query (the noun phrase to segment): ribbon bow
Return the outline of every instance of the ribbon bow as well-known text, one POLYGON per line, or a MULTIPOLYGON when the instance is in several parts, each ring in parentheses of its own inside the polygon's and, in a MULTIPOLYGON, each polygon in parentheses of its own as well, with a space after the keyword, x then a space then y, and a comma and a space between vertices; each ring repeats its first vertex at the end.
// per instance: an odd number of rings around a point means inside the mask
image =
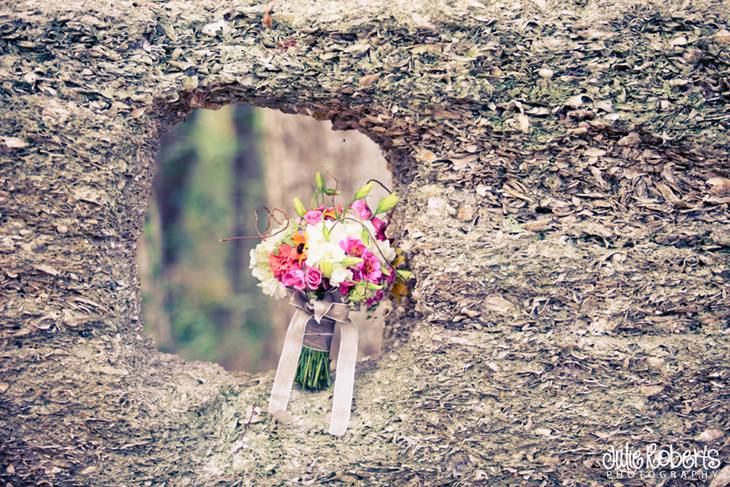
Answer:
POLYGON ((308 300, 302 292, 293 292, 289 302, 297 309, 288 326, 271 393, 269 405, 269 413, 276 417, 280 413, 286 411, 305 335, 309 336, 308 345, 312 342, 315 349, 321 346, 332 355, 337 351, 336 370, 330 426, 329 433, 338 436, 345 434, 350 419, 358 338, 357 329, 349 319, 349 306, 341 302, 339 295, 327 293, 322 300, 308 300), (340 341, 338 350, 332 350, 332 336, 336 327, 339 332, 340 341), (317 342, 316 336, 324 337, 324 342, 317 342))

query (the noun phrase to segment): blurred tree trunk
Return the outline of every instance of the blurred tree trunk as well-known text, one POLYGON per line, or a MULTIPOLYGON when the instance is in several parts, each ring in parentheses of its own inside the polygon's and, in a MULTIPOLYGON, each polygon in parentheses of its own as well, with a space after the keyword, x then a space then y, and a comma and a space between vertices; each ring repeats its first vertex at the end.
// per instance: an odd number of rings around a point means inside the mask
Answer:
MULTIPOLYGON (((275 336, 276 330, 271 329, 271 314, 267 299, 260 291, 248 268, 250 250, 260 242, 257 238, 229 241, 230 249, 227 268, 234 302, 228 309, 228 316, 218 324, 228 329, 220 329, 220 336, 227 337, 229 333, 239 327, 245 327, 244 333, 260 336, 261 328, 266 328, 259 339, 263 345, 263 351, 253 344, 249 344, 245 347, 233 347, 228 343, 223 343, 222 350, 236 349, 224 354, 223 365, 230 370, 264 370, 272 366, 272 358, 268 352, 270 340, 269 335, 275 336)), ((233 110, 233 123, 237 146, 236 152, 231 161, 231 188, 232 236, 257 236, 256 215, 257 208, 265 205, 265 183, 257 139, 260 135, 256 129, 256 112, 251 105, 236 105, 233 110)))
MULTIPOLYGON (((255 214, 256 208, 260 206, 263 199, 264 187, 263 176, 256 141, 257 134, 254 128, 254 109, 249 105, 237 105, 234 110, 234 124, 238 147, 236 154, 232 161, 232 204, 233 220, 232 235, 239 236, 256 236, 255 214)), ((254 239, 231 241, 229 268, 231 286, 234 293, 240 294, 255 287, 254 283, 247 266, 250 251, 258 242, 254 239)))
POLYGON ((137 261, 139 266, 143 307, 144 323, 148 326, 148 330, 160 348, 173 349, 174 340, 170 318, 165 305, 165 290, 169 284, 163 279, 163 269, 160 263, 160 253, 162 246, 162 239, 157 201, 154 198, 150 200, 145 223, 145 230, 137 241, 138 250, 137 261))
POLYGON ((176 126, 162 138, 160 151, 158 155, 157 175, 153 183, 154 204, 158 214, 160 239, 159 265, 161 272, 161 278, 162 310, 165 316, 161 319, 159 339, 158 347, 165 352, 175 350, 176 346, 170 324, 173 318, 176 296, 176 286, 172 277, 179 259, 179 254, 181 243, 181 225, 185 195, 193 168, 196 161, 196 154, 191 134, 196 118, 193 116, 184 122, 176 126))

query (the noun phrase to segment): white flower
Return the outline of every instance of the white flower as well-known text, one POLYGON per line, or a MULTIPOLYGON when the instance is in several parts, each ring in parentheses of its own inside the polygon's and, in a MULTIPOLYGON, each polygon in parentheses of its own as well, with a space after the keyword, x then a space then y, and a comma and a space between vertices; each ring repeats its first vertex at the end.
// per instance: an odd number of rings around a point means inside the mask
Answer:
POLYGON ((271 278, 273 274, 270 268, 268 260, 270 253, 265 246, 263 242, 250 251, 250 267, 253 276, 262 281, 271 278))
POLYGON ((331 228, 330 240, 338 243, 344 240, 348 237, 360 239, 362 228, 359 222, 348 220, 343 221, 345 222, 339 222, 331 228))
POLYGON ((371 240, 369 247, 373 247, 370 250, 377 255, 379 259, 383 263, 389 266, 391 262, 395 261, 396 256, 396 252, 391 246, 389 241, 387 240, 382 241, 378 240, 374 241, 371 240))
POLYGON ((353 276, 352 272, 343 266, 341 265, 335 265, 332 273, 330 278, 330 284, 334 286, 339 286, 339 284, 343 282, 348 280, 352 280, 353 276))
POLYGON ((272 232, 274 235, 263 240, 256 247, 250 251, 250 260, 249 265, 252 275, 261 282, 259 284, 265 294, 274 297, 278 299, 286 296, 286 289, 280 281, 275 278, 269 264, 269 257, 289 232, 282 232, 286 227, 286 223, 272 232))
MULTIPOLYGON (((346 257, 345 251, 340 247, 339 242, 335 236, 331 234, 329 240, 326 239, 322 229, 322 224, 316 225, 307 225, 306 229, 307 241, 307 265, 314 267, 322 263, 334 265, 346 257)), ((327 221, 325 224, 332 223, 327 221)), ((328 229, 332 226, 328 225, 328 229)))
POLYGON ((330 242, 321 242, 313 243, 309 242, 308 253, 306 263, 310 266, 315 266, 321 263, 329 263, 333 265, 342 260, 346 257, 345 251, 338 243, 330 242))
POLYGON ((345 222, 325 221, 324 223, 329 231, 329 239, 326 239, 323 229, 323 224, 307 225, 306 229, 307 239, 307 257, 306 264, 313 267, 317 267, 328 275, 331 286, 337 286, 344 281, 353 279, 352 272, 340 263, 347 257, 345 250, 340 246, 340 242, 344 240, 349 236, 359 238, 361 226, 353 221, 354 225, 345 222))
POLYGON ((285 297, 287 293, 285 286, 277 279, 274 277, 261 281, 259 285, 262 289, 263 293, 267 295, 272 296, 278 299, 285 297))

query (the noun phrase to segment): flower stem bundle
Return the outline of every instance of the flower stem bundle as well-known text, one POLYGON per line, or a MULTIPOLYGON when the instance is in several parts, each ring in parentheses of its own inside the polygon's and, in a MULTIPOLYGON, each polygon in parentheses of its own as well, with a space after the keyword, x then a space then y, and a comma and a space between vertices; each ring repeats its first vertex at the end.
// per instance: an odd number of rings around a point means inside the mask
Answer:
POLYGON ((311 349, 306 346, 302 348, 294 381, 301 386, 304 390, 315 391, 326 389, 332 384, 332 379, 330 371, 330 361, 329 352, 311 349))

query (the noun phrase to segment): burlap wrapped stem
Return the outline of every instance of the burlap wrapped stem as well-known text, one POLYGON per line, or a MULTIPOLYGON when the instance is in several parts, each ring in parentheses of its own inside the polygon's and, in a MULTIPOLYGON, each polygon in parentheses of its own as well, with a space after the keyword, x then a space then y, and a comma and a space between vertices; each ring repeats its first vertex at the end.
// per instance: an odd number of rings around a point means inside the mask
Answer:
MULTIPOLYGON (((357 354, 357 329, 349 318, 350 307, 343 303, 339 294, 335 292, 327 293, 319 300, 308 300, 305 294, 298 292, 293 292, 289 302, 297 309, 288 326, 272 389, 269 407, 269 413, 276 417, 285 413, 302 352, 302 347, 312 351, 329 352, 332 357, 336 356, 336 374, 334 387, 333 402, 329 432, 334 435, 343 435, 349 423, 353 390, 355 365, 357 354), (339 341, 333 339, 334 335, 339 335, 339 341)), ((324 366, 329 366, 328 359, 324 366)))

